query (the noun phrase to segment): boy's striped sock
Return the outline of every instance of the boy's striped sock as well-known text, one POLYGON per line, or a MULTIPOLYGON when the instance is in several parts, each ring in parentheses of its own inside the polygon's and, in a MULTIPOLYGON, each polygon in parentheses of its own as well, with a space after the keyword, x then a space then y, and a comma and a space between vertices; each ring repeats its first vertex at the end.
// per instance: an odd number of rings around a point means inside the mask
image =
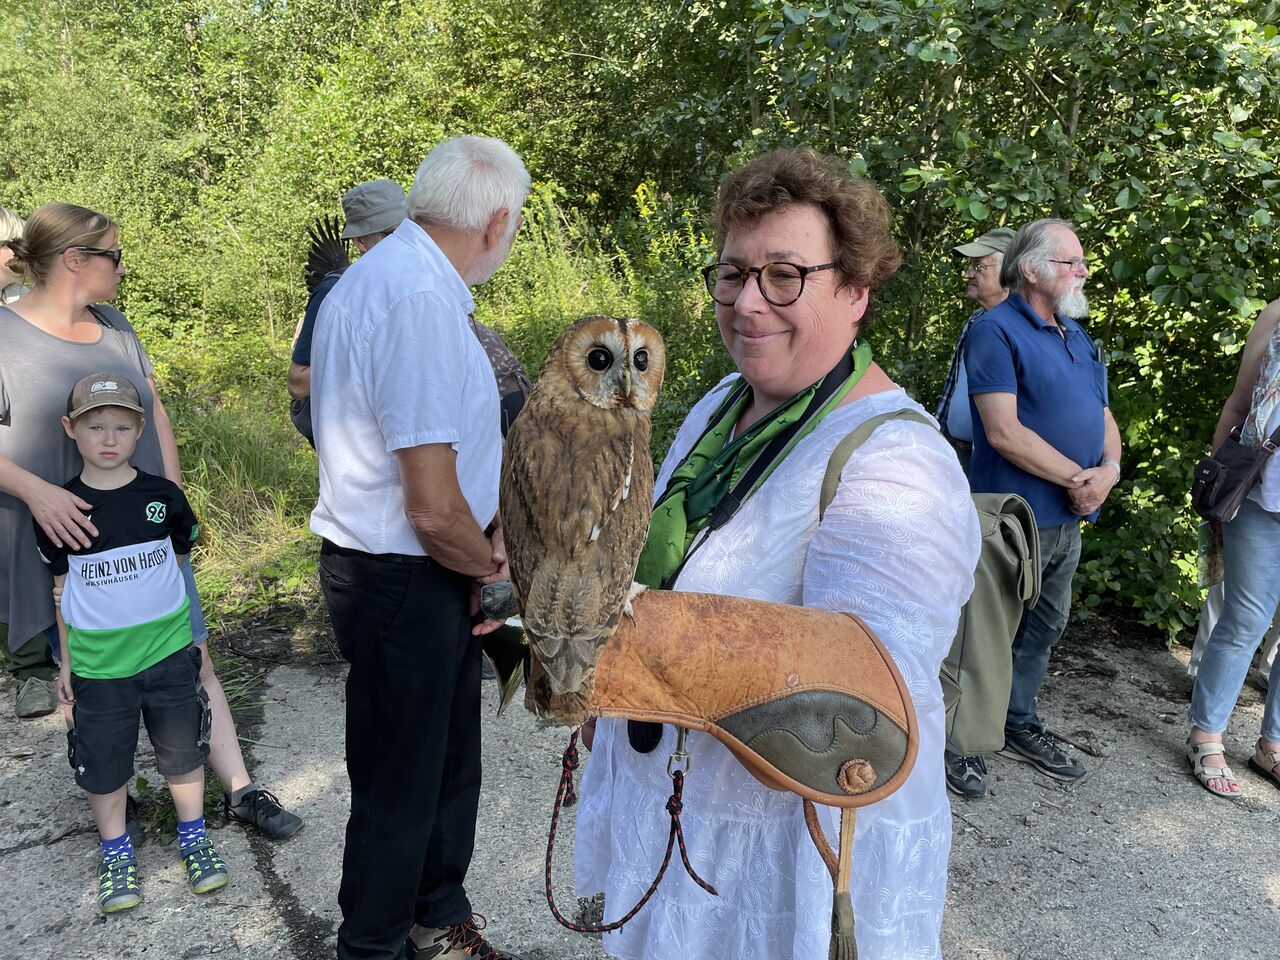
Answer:
POLYGON ((206 838, 205 820, 202 816, 190 821, 178 821, 178 836, 180 849, 184 850, 206 838))
POLYGON ((101 839, 100 844, 104 859, 111 859, 123 854, 133 856, 134 850, 130 837, 127 832, 112 840, 101 839))

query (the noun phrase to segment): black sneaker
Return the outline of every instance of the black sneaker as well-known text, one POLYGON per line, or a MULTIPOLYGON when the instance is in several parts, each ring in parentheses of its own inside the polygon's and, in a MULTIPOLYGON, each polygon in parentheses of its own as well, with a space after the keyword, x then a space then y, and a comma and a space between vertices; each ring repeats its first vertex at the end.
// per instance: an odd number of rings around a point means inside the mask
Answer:
POLYGON ((980 756, 970 756, 944 750, 944 766, 947 786, 952 792, 962 797, 971 799, 983 797, 986 792, 985 778, 987 771, 984 758, 980 756))
POLYGON ((1079 779, 1085 772, 1084 767, 1076 761, 1067 757, 1047 734, 1029 729, 1006 732, 1006 744, 1000 755, 1008 758, 1031 764, 1043 773, 1056 779, 1067 781, 1079 779))
POLYGON ((127 792, 126 796, 125 819, 125 828, 133 847, 137 848, 143 845, 145 838, 138 816, 137 803, 134 797, 127 792))
POLYGON ((224 812, 229 823, 233 821, 254 826, 261 832, 272 839, 281 840, 287 839, 299 831, 303 825, 302 819, 284 809, 277 798, 267 790, 255 789, 245 794, 238 803, 232 805, 229 795, 224 794, 224 812))

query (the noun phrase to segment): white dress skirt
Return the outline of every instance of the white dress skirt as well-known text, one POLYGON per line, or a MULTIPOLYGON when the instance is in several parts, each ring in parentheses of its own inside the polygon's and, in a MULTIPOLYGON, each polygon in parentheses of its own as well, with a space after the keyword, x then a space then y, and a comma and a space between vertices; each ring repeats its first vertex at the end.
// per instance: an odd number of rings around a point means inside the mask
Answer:
MULTIPOLYGON (((950 447, 935 429, 915 422, 884 423, 850 460, 820 527, 817 514, 821 480, 835 445, 867 418, 900 409, 922 409, 897 388, 860 399, 831 413, 788 456, 733 518, 692 555, 678 579, 677 589, 854 612, 881 638, 907 682, 919 717, 921 744, 914 771, 897 793, 858 812, 852 879, 860 960, 928 960, 940 957, 939 935, 946 894, 951 822, 943 775, 944 711, 938 675, 972 586, 981 535, 966 480, 950 447)), ((624 929, 604 936, 607 953, 624 960, 819 960, 827 956, 832 905, 832 881, 808 834, 799 797, 763 787, 718 742, 703 733, 687 738, 693 765, 686 778, 682 822, 692 865, 720 894, 714 898, 687 878, 676 853, 657 894, 624 929)), ((671 822, 664 806, 672 785, 665 769, 675 738, 668 726, 658 747, 644 756, 629 747, 625 722, 601 720, 582 780, 575 846, 575 877, 578 896, 606 895, 605 920, 615 920, 639 899, 659 868, 671 822)), ((659 494, 725 394, 726 380, 695 405, 669 451, 655 487, 659 494)), ((838 842, 839 810, 817 808, 831 844, 838 842)))

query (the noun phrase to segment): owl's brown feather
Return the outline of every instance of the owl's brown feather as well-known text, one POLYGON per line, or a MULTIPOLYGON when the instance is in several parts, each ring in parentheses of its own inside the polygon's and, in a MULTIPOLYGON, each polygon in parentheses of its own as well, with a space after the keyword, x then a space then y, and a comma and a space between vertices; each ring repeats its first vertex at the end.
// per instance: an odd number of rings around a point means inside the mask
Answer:
POLYGON ((660 336, 651 327, 633 320, 596 317, 583 319, 565 332, 550 353, 527 404, 506 437, 501 485, 501 512, 514 589, 537 665, 527 696, 537 712, 570 723, 583 707, 599 650, 616 629, 648 529, 653 488, 649 413, 658 394, 665 359, 660 336), (603 349, 615 360, 607 370, 594 370, 585 360, 592 349, 603 349), (630 363, 630 391, 625 390, 619 364, 630 363), (636 350, 645 350, 645 370, 635 368, 636 350))

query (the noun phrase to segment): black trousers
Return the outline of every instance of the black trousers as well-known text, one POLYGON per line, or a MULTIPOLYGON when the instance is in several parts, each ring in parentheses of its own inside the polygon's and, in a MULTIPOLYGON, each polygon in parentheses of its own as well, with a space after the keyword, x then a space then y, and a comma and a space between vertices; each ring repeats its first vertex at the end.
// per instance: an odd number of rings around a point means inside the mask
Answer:
POLYGON ((339 648, 350 666, 346 687, 346 758, 351 787, 351 814, 347 825, 339 903, 344 918, 338 932, 337 955, 340 960, 392 960, 399 957, 412 922, 428 927, 444 927, 467 920, 472 912, 463 884, 473 852, 481 778, 480 693, 481 638, 470 635, 469 598, 470 580, 427 559, 365 554, 340 548, 326 541, 321 550, 320 578, 339 648))

